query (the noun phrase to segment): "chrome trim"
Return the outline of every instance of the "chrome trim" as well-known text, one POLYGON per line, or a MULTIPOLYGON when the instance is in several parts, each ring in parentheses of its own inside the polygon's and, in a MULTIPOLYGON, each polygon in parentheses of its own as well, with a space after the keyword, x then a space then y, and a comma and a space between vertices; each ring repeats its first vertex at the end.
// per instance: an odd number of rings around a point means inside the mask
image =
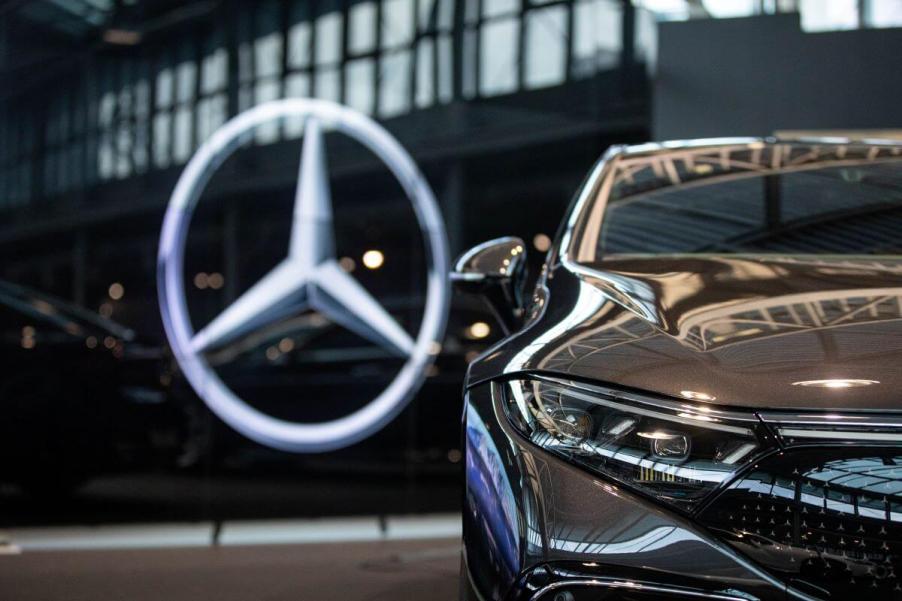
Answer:
POLYGON ((616 401, 625 401, 656 409, 663 409, 680 414, 691 413, 690 419, 695 416, 707 419, 699 419, 700 425, 704 427, 712 421, 732 421, 758 424, 759 420, 753 412, 745 412, 725 410, 717 406, 702 402, 685 400, 681 401, 647 395, 643 395, 605 386, 585 383, 564 378, 535 374, 526 373, 513 379, 529 379, 545 381, 583 391, 610 397, 616 401))
POLYGON ((871 414, 843 412, 819 413, 792 413, 769 411, 757 413, 765 423, 782 427, 800 427, 809 426, 817 428, 834 430, 853 427, 862 428, 887 429, 897 429, 902 430, 902 415, 884 414, 875 413, 871 414))
POLYGON ((804 414, 800 413, 792 414, 776 412, 759 412, 759 416, 764 423, 774 427, 781 438, 789 437, 799 439, 844 442, 885 443, 902 443, 902 415, 838 413, 804 414))
POLYGON ((840 440, 848 442, 858 441, 869 442, 891 442, 898 443, 902 442, 902 431, 898 432, 867 432, 843 430, 823 430, 787 428, 778 428, 777 431, 781 437, 803 438, 821 440, 840 440))
POLYGON ((728 594, 714 593, 673 587, 665 585, 636 583, 625 580, 617 580, 611 581, 587 579, 575 579, 555 582, 542 587, 531 596, 529 601, 539 601, 543 596, 560 588, 576 586, 598 587, 610 589, 623 589, 634 592, 657 593, 675 595, 686 598, 705 599, 720 601, 751 601, 749 596, 736 596, 728 594))

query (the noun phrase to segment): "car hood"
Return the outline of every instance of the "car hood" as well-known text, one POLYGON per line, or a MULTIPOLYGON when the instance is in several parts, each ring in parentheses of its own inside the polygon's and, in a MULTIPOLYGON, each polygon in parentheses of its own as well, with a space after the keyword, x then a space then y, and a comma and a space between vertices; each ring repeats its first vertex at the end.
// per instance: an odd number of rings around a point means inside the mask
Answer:
POLYGON ((571 269, 557 268, 550 279, 550 304, 532 326, 487 357, 487 368, 509 372, 533 370, 574 376, 675 397, 688 396, 711 399, 715 404, 774 409, 901 410, 902 402, 902 260, 889 258, 695 257, 624 258, 571 269), (823 388, 799 383, 833 379, 868 380, 869 384, 851 388, 823 388))

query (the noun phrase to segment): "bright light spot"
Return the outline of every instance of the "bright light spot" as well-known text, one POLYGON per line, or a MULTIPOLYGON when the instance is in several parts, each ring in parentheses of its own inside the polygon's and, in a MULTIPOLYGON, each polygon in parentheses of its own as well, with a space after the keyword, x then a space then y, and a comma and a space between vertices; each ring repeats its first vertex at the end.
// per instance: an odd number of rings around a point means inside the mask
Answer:
POLYGON ((491 331, 491 327, 486 322, 478 321, 470 325, 467 330, 468 336, 474 339, 483 339, 490 335, 491 331))
POLYGON ((208 278, 208 274, 204 272, 198 272, 194 277, 193 281, 196 288, 201 289, 206 289, 209 285, 208 278))
POLYGON ((757 0, 703 0, 703 4, 712 17, 719 18, 729 18, 750 16, 755 14, 757 0))
POLYGON ((680 435, 675 434, 661 431, 655 431, 653 432, 637 432, 636 434, 641 437, 649 439, 658 440, 671 440, 679 437, 680 435))
POLYGON ((217 272, 212 272, 207 277, 207 282, 208 286, 212 289, 217 290, 222 288, 224 284, 224 278, 222 274, 217 272))
POLYGON ((108 336, 104 338, 104 346, 108 349, 113 349, 116 345, 116 341, 112 336, 108 336))
POLYGON ((362 259, 363 264, 369 269, 373 270, 378 269, 384 264, 384 256, 382 252, 378 250, 368 250, 363 254, 362 259))
POLYGON ((356 267, 356 263, 353 258, 345 256, 340 258, 338 262, 340 267, 346 272, 349 273, 354 271, 356 267))
POLYGON ((113 300, 120 300, 124 295, 124 286, 118 282, 114 282, 109 286, 108 293, 109 297, 113 300))
POLYGON ((291 351, 295 348, 295 342, 290 338, 283 338, 278 345, 278 349, 283 353, 287 353, 291 351))
POLYGON ((428 353, 434 356, 440 354, 442 347, 441 343, 435 341, 431 341, 428 348, 428 353))
POLYGON ((57 313, 54 307, 47 302, 42 300, 33 300, 32 304, 36 310, 46 315, 53 315, 57 313))
POLYGON ((716 421, 715 419, 705 415, 698 415, 690 413, 682 412, 677 415, 684 418, 696 420, 701 421, 711 422, 716 421))
POLYGON ((96 337, 94 336, 90 336, 86 338, 85 342, 87 347, 91 349, 93 349, 97 347, 98 342, 96 337))
POLYGON ((278 348, 273 346, 267 348, 266 352, 266 356, 270 361, 274 361, 279 358, 280 354, 281 354, 278 348))
POLYGON ((793 383, 794 386, 813 387, 839 389, 868 386, 881 383, 879 381, 860 379, 825 379, 819 380, 798 381, 793 383))
POLYGON ((111 317, 113 312, 113 306, 109 302, 105 302, 100 305, 99 309, 99 313, 102 317, 107 318, 111 317))
POLYGON ((534 236, 533 241, 533 247, 540 252, 544 252, 548 251, 551 245, 551 239, 547 235, 543 233, 539 233, 534 236))
POLYGON ((714 396, 703 392, 688 390, 684 390, 680 392, 682 397, 692 400, 709 401, 713 401, 717 398, 714 396))
POLYGON ((702 163, 694 166, 692 170, 695 174, 700 175, 705 175, 709 174, 713 172, 713 168, 710 164, 702 163))

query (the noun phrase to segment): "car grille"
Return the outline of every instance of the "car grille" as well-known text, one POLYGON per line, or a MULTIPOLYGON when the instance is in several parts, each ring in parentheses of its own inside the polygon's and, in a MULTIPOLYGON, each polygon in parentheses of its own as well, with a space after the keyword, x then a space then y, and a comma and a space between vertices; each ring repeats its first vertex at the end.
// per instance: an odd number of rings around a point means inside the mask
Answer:
POLYGON ((750 557, 773 574, 802 591, 824 599, 848 599, 866 593, 868 600, 902 600, 902 449, 857 448, 853 449, 827 448, 789 450, 766 459, 716 498, 700 515, 700 519, 733 547, 750 557))

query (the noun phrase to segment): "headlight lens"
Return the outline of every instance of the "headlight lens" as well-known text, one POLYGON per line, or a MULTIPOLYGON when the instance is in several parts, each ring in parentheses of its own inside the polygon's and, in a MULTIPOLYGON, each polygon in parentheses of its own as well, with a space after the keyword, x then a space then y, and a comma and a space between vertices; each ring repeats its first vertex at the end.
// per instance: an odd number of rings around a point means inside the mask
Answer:
POLYGON ((535 444, 559 456, 689 511, 756 456, 764 447, 756 431, 758 423, 754 416, 718 411, 704 405, 674 401, 656 400, 593 386, 549 378, 536 378, 506 382, 505 408, 511 421, 518 430, 535 444))

